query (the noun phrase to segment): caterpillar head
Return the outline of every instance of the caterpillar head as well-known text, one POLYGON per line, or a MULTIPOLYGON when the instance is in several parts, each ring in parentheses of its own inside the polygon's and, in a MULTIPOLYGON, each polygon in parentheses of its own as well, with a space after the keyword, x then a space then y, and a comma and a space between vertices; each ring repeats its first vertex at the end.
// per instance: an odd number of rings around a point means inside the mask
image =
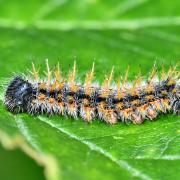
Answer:
POLYGON ((5 95, 5 99, 4 103, 9 111, 13 112, 14 113, 25 112, 27 109, 27 107, 32 98, 33 90, 32 85, 27 81, 18 76, 12 80, 7 88, 5 95))
POLYGON ((176 91, 177 89, 177 91, 174 97, 174 102, 173 100, 172 106, 174 113, 180 115, 180 86, 177 86, 176 91))

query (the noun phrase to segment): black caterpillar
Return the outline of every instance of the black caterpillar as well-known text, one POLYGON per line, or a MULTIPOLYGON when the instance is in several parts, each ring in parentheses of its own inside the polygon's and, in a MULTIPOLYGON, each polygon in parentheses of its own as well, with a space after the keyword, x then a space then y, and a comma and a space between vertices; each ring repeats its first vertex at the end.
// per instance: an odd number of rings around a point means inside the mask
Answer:
POLYGON ((43 114, 47 114, 51 115, 56 114, 65 115, 69 115, 75 118, 79 116, 82 117, 85 121, 89 122, 96 118, 101 119, 108 123, 113 124, 119 121, 128 122, 132 122, 136 124, 141 124, 146 119, 155 119, 159 114, 173 112, 179 115, 180 113, 180 94, 179 73, 176 69, 171 67, 167 73, 161 73, 161 79, 157 81, 157 75, 154 67, 146 82, 142 81, 142 77, 138 76, 130 86, 127 82, 127 76, 120 82, 118 82, 116 87, 112 88, 110 86, 113 73, 113 69, 109 77, 106 78, 102 86, 95 86, 91 83, 94 75, 94 64, 91 72, 87 73, 84 85, 77 84, 75 80, 76 68, 75 64, 73 70, 69 75, 66 81, 61 78, 60 71, 58 66, 54 73, 56 78, 51 79, 51 72, 47 63, 47 73, 48 77, 47 80, 39 80, 38 73, 33 64, 33 72, 35 79, 35 81, 24 79, 19 76, 15 77, 10 83, 6 91, 4 103, 9 111, 16 113, 26 112, 34 115, 43 114))

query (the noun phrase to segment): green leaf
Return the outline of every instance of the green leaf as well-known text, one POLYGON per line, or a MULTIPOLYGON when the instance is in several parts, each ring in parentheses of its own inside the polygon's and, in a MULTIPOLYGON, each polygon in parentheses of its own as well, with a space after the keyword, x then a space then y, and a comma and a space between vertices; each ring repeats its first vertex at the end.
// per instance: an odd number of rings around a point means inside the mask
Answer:
MULTIPOLYGON (((159 66, 163 63, 166 69, 169 65, 178 63, 180 55, 180 35, 179 31, 180 25, 179 0, 170 1, 162 0, 157 1, 143 0, 104 1, 90 0, 82 1, 78 0, 66 1, 44 1, 40 0, 25 2, 16 0, 12 1, 0 1, 0 33, 1 39, 0 46, 1 50, 0 57, 0 76, 2 84, 10 79, 15 74, 27 73, 32 61, 44 71, 45 60, 47 57, 52 68, 60 61, 60 65, 65 77, 76 58, 78 69, 78 78, 83 80, 86 72, 90 69, 95 59, 96 81, 102 82, 105 74, 110 71, 111 67, 115 65, 115 81, 120 74, 124 74, 129 63, 130 65, 130 79, 134 79, 133 78, 141 66, 142 75, 147 75, 155 60, 159 66)), ((24 141, 27 147, 43 157, 51 157, 51 161, 45 160, 43 164, 46 170, 46 179, 53 179, 133 179, 178 179, 180 175, 180 141, 179 137, 180 129, 180 117, 175 115, 163 115, 158 117, 156 121, 147 121, 141 125, 128 125, 120 123, 112 126, 97 120, 90 124, 84 123, 81 119, 75 120, 68 117, 55 116, 51 117, 41 116, 33 117, 26 114, 13 115, 6 110, 3 104, 3 98, 4 88, 2 87, 0 91, 1 95, 0 116, 0 131, 11 139, 18 137, 24 141)), ((0 132, 0 139, 3 139, 0 132)), ((18 146, 22 147, 22 143, 18 146)))
POLYGON ((9 179, 19 180, 23 180, 25 176, 27 178, 25 179, 31 180, 38 179, 45 180, 42 167, 37 166, 37 165, 32 159, 27 156, 21 151, 19 149, 8 151, 4 149, 0 146, 0 161, 6 163, 1 164, 0 173, 2 179, 6 179, 11 180, 9 179))

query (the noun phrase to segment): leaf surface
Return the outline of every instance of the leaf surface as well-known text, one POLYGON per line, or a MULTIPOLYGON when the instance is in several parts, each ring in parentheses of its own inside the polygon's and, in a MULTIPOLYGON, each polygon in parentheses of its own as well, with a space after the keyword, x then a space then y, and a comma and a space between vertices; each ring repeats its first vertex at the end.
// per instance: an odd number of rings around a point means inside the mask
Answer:
MULTIPOLYGON (((2 84, 15 74, 26 73, 30 68, 32 60, 40 68, 42 73, 45 68, 45 63, 44 59, 48 58, 52 68, 60 61, 60 66, 65 77, 72 66, 74 59, 76 59, 78 68, 78 79, 83 81, 85 74, 91 67, 94 60, 95 62, 96 76, 95 81, 102 82, 104 75, 108 73, 113 65, 115 66, 115 81, 119 75, 124 75, 128 64, 130 68, 129 80, 133 79, 139 69, 141 69, 143 75, 147 76, 149 71, 153 65, 155 60, 160 67, 162 62, 167 70, 169 65, 178 63, 180 55, 180 16, 178 7, 180 5, 178 0, 168 2, 164 0, 157 1, 153 0, 94 1, 66 1, 43 1, 39 0, 28 2, 16 1, 0 1, 0 33, 1 39, 0 46, 1 50, 0 57, 0 75, 2 84)), ((180 117, 171 114, 158 117, 156 121, 151 122, 147 121, 143 124, 139 126, 130 124, 130 125, 119 123, 116 125, 111 126, 97 120, 89 124, 84 123, 81 119, 76 120, 66 117, 57 116, 51 117, 42 116, 32 117, 25 114, 13 115, 6 110, 3 104, 3 98, 4 88, 2 87, 0 91, 1 95, 0 116, 0 130, 4 132, 12 138, 17 135, 24 139, 32 149, 39 153, 52 156, 57 161, 56 166, 61 173, 57 178, 76 179, 133 179, 178 179, 180 170, 180 141, 179 137, 180 129, 180 117)))

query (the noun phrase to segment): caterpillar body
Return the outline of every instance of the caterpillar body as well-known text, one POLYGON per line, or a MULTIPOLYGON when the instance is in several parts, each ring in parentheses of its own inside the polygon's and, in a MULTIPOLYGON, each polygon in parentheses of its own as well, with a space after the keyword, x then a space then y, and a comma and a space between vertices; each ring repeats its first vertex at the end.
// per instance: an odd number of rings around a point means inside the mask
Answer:
POLYGON ((69 74, 67 78, 63 80, 59 66, 55 69, 53 79, 52 74, 47 61, 47 79, 43 80, 40 80, 38 72, 33 65, 32 73, 34 76, 34 80, 17 76, 12 80, 6 90, 4 103, 8 110, 13 113, 17 113, 26 112, 33 115, 44 114, 51 115, 55 114, 62 115, 68 115, 74 118, 80 117, 86 121, 90 122, 95 119, 100 119, 110 124, 114 124, 119 121, 126 122, 131 122, 135 124, 141 124, 146 119, 152 120, 161 114, 172 112, 179 115, 180 113, 180 84, 179 78, 180 72, 176 70, 176 67, 171 67, 166 74, 162 68, 161 77, 157 79, 157 70, 155 65, 146 81, 144 80, 142 76, 138 75, 132 83, 127 83, 128 69, 124 78, 120 78, 116 86, 111 87, 111 83, 113 75, 113 68, 109 76, 106 76, 102 86, 93 85, 92 81, 94 74, 94 63, 91 71, 86 74, 85 84, 78 84, 75 79, 76 75, 76 62, 74 64, 73 70, 69 74))

